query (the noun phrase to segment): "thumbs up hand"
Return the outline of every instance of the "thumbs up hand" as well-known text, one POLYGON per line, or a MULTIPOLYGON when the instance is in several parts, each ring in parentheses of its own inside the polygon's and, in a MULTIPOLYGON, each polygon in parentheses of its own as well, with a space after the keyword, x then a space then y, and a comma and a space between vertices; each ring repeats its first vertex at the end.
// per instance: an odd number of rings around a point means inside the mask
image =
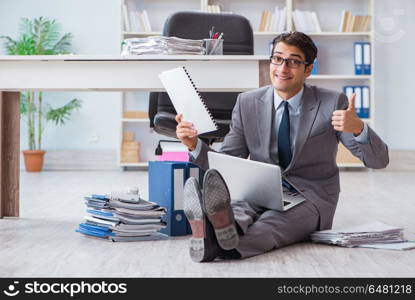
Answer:
POLYGON ((364 121, 360 120, 355 111, 354 103, 356 94, 352 94, 350 98, 348 99, 349 103, 347 110, 337 110, 333 112, 332 118, 332 122, 333 128, 337 131, 348 132, 353 133, 356 137, 361 133, 364 127, 364 121))

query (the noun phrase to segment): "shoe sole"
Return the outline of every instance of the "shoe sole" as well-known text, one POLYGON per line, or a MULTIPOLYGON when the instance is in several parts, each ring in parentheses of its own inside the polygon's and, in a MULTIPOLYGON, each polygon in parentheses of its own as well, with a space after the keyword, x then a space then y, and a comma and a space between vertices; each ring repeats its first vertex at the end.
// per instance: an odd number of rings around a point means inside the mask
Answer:
POLYGON ((221 248, 225 250, 230 250, 236 248, 239 242, 239 236, 237 232, 236 226, 232 209, 230 204, 231 200, 229 191, 223 178, 219 172, 213 169, 211 169, 206 172, 203 184, 204 189, 203 198, 204 196, 203 203, 205 212, 208 219, 212 225, 218 242, 221 248), (212 184, 215 186, 215 190, 206 192, 212 184), (212 182, 214 180, 217 182, 212 182))
POLYGON ((186 182, 184 188, 184 211, 192 230, 192 236, 190 240, 190 244, 189 251, 191 259, 196 262, 212 261, 217 257, 214 254, 215 247, 214 242, 207 238, 210 233, 210 237, 214 235, 211 229, 207 225, 206 218, 201 206, 202 196, 196 178, 191 177, 186 182))

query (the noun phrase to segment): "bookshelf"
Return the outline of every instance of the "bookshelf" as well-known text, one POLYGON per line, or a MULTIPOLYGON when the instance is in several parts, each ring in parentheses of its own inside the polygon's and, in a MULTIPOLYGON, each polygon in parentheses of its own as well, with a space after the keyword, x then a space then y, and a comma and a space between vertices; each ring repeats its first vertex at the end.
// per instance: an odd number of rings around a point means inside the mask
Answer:
MULTIPOLYGON (((281 9, 285 7, 285 31, 295 30, 296 21, 295 16, 297 10, 315 12, 318 20, 321 31, 315 32, 306 32, 314 41, 319 49, 317 68, 317 74, 311 76, 307 79, 308 83, 335 90, 342 91, 344 86, 370 86, 370 118, 364 119, 371 127, 375 128, 375 97, 374 84, 375 80, 374 47, 374 0, 260 0, 256 1, 236 0, 127 0, 121 0, 121 41, 127 38, 160 35, 165 19, 173 12, 185 10, 209 11, 214 6, 222 12, 239 14, 245 16, 251 23, 254 33, 254 51, 256 55, 269 55, 271 40, 280 32, 274 31, 259 31, 261 23, 261 16, 264 10, 275 11, 276 6, 281 9), (355 75, 353 47, 355 42, 369 42, 371 46, 371 75, 355 75), (339 32, 344 10, 348 11, 354 16, 365 15, 372 16, 366 31, 339 32), (126 13, 122 10, 124 5, 133 10, 147 12, 148 20, 151 26, 151 31, 134 30, 133 25, 126 29, 125 22, 126 13)), ((141 143, 142 159, 147 160, 154 159, 153 153, 158 140, 166 137, 151 132, 148 125, 149 121, 141 119, 125 119, 121 117, 121 137, 124 130, 132 128, 141 143)), ((129 92, 122 95, 122 111, 126 110, 127 102, 136 102, 146 111, 148 104, 148 93, 135 93, 129 92)), ((363 167, 362 163, 351 155, 340 146, 338 157, 338 166, 343 167, 363 167)), ((120 167, 137 166, 146 166, 145 161, 134 164, 123 164, 118 155, 118 163, 120 167)))
POLYGON ((124 170, 131 167, 145 169, 148 167, 147 161, 154 160, 154 152, 159 139, 165 139, 167 138, 154 132, 149 126, 150 121, 148 117, 144 115, 139 118, 135 117, 126 117, 124 112, 133 112, 137 111, 144 112, 148 110, 148 92, 122 92, 121 101, 121 108, 119 142, 117 161, 118 166, 124 170), (124 140, 124 136, 125 132, 130 132, 134 135, 134 140, 140 143, 139 152, 139 160, 133 162, 126 160, 125 154, 122 147, 124 140))

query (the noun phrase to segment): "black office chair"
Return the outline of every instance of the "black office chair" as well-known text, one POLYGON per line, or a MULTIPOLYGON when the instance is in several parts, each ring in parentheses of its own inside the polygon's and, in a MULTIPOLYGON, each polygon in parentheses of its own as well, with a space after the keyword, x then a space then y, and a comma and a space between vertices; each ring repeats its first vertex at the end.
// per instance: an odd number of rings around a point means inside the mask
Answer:
MULTIPOLYGON (((181 38, 194 39, 201 39, 208 38, 208 33, 213 25, 216 32, 224 32, 223 55, 253 55, 253 33, 252 28, 248 20, 243 16, 232 14, 216 14, 200 12, 177 12, 168 17, 164 25, 163 32, 163 36, 173 36, 181 38)), ((198 137, 209 144, 223 141, 224 136, 229 132, 229 126, 231 122, 231 115, 239 92, 200 92, 217 124, 219 129, 213 132, 203 134, 198 137)), ((150 127, 154 129, 157 133, 170 137, 177 138, 175 131, 177 124, 175 120, 176 112, 167 93, 162 92, 150 92, 149 107, 150 127)))

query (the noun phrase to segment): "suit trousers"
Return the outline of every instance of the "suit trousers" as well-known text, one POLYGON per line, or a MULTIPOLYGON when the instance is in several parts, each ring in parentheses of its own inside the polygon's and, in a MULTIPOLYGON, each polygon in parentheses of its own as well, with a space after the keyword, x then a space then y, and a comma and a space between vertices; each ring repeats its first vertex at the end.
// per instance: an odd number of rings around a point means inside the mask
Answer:
POLYGON ((309 239, 311 233, 318 230, 319 222, 319 214, 316 207, 309 201, 307 200, 285 212, 255 208, 250 205, 245 201, 237 201, 231 203, 234 214, 235 220, 240 230, 239 244, 236 248, 241 255, 241 259, 261 254, 279 248, 309 239))

